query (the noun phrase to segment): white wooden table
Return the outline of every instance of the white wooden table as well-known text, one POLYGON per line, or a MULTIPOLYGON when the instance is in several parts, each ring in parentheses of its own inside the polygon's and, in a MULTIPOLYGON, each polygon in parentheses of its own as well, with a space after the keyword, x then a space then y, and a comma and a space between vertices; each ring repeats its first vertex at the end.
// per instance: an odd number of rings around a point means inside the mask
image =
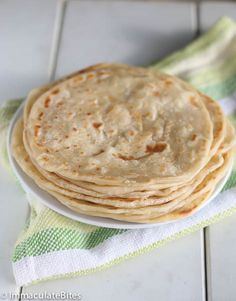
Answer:
MULTIPOLYGON (((0 0, 0 103, 6 99, 26 95, 30 89, 74 70, 100 61, 115 61, 139 65, 146 65, 185 45, 194 38, 197 32, 204 32, 223 14, 236 19, 236 3, 205 2, 197 7, 194 3, 186 2, 116 1, 93 1, 21 0, 0 0)), ((55 292, 60 291, 79 292, 84 300, 129 300, 200 301, 204 300, 223 301, 236 301, 236 215, 202 231, 197 232, 149 253, 129 260, 102 272, 72 279, 52 281, 33 286, 20 288, 15 286, 11 268, 10 257, 14 242, 25 221, 28 206, 22 192, 12 182, 6 172, 0 170, 0 293, 19 292, 55 292)))

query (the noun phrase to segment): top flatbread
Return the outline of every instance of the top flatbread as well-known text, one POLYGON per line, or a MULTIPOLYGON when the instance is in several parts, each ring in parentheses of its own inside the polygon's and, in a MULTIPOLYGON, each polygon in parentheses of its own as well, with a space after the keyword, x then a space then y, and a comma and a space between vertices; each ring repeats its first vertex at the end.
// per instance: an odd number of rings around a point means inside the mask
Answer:
POLYGON ((38 165, 45 170, 56 173, 69 179, 86 181, 99 184, 120 184, 133 185, 157 183, 181 183, 193 176, 207 163, 213 139, 213 128, 209 113, 204 104, 201 95, 191 87, 187 87, 174 77, 144 69, 112 64, 113 65, 101 65, 89 68, 56 85, 41 95, 28 110, 28 117, 25 127, 26 136, 33 156, 38 165))

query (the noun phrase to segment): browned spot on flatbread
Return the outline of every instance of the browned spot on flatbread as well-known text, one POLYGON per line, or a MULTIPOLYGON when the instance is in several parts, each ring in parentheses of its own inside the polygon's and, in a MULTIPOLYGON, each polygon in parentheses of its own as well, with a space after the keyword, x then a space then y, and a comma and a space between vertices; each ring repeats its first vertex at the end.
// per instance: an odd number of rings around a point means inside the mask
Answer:
POLYGON ((167 144, 163 142, 160 142, 154 145, 147 145, 146 148, 146 152, 151 153, 155 152, 157 153, 162 152, 166 149, 167 145, 167 144))
POLYGON ((38 120, 41 121, 44 114, 42 111, 38 116, 38 120))
POLYGON ((196 133, 195 135, 194 133, 191 137, 191 141, 195 141, 197 137, 196 133))
POLYGON ((48 97, 45 99, 44 106, 46 108, 48 108, 51 100, 50 97, 48 97))
POLYGON ((94 128, 97 129, 102 126, 102 123, 96 122, 94 122, 93 125, 94 128))
POLYGON ((38 137, 39 130, 41 127, 42 126, 36 125, 34 129, 34 136, 37 137, 38 137))
POLYGON ((118 157, 123 160, 127 161, 131 160, 135 160, 136 159, 132 156, 125 156, 121 154, 118 154, 118 157))

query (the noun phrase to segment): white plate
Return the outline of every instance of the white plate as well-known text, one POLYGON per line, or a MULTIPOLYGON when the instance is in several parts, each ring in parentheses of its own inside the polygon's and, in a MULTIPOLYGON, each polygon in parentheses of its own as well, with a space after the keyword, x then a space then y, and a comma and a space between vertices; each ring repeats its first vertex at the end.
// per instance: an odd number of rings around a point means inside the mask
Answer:
MULTIPOLYGON (((165 224, 175 222, 177 221, 172 221, 153 224, 146 224, 132 223, 114 220, 109 218, 95 217, 77 213, 68 208, 62 204, 55 198, 37 186, 33 180, 24 173, 15 160, 12 155, 11 148, 11 140, 12 132, 14 125, 16 121, 22 114, 23 108, 23 103, 15 114, 9 126, 7 137, 7 149, 10 163, 12 168, 16 175, 26 192, 29 192, 38 198, 43 204, 56 212, 72 219, 78 221, 88 224, 97 226, 113 228, 122 229, 135 229, 148 228, 165 224)), ((232 163, 229 170, 224 178, 220 182, 217 186, 214 192, 210 197, 199 209, 203 207, 216 197, 216 196, 222 189, 229 177, 232 170, 232 163)))

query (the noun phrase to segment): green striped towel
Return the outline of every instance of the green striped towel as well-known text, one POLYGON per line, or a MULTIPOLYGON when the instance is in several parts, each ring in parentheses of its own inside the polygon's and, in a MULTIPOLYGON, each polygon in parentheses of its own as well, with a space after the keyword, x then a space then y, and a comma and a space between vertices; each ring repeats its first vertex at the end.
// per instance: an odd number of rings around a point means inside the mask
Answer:
MULTIPOLYGON (((143 253, 184 235, 198 230, 231 214, 236 211, 236 167, 234 167, 232 174, 220 195, 209 204, 193 216, 175 223, 139 230, 123 230, 103 228, 80 223, 60 215, 47 208, 27 193, 26 195, 31 205, 31 212, 26 224, 25 228, 19 237, 15 245, 12 260, 14 273, 17 285, 26 285, 49 279, 82 275, 109 267, 121 261, 143 253)), ((151 67, 155 69, 160 69, 166 72, 178 75, 191 83, 202 91, 218 100, 234 123, 236 119, 236 67, 236 24, 228 18, 223 18, 205 34, 185 48, 177 52, 151 67)), ((21 100, 6 102, 5 107, 1 109, 0 116, 1 123, 0 132, 3 138, 8 122, 21 100)), ((4 139, 1 139, 2 161, 8 169, 4 139)))

